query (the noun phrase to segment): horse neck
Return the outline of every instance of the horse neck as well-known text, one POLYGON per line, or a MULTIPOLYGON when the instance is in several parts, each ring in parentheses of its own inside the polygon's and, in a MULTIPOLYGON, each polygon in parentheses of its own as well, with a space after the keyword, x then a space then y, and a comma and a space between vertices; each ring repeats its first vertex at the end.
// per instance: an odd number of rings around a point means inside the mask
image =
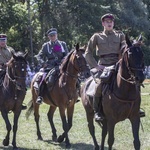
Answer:
POLYGON ((116 96, 122 99, 135 99, 137 97, 137 93, 139 92, 138 86, 135 86, 137 85, 132 82, 134 81, 129 80, 131 76, 130 76, 128 68, 126 67, 127 66, 122 63, 124 62, 120 63, 117 75, 114 86, 114 91, 115 95, 118 95, 116 96))
POLYGON ((65 81, 66 79, 66 84, 72 85, 76 85, 77 80, 78 76, 78 72, 75 68, 71 63, 69 63, 66 70, 65 74, 66 76, 65 81))

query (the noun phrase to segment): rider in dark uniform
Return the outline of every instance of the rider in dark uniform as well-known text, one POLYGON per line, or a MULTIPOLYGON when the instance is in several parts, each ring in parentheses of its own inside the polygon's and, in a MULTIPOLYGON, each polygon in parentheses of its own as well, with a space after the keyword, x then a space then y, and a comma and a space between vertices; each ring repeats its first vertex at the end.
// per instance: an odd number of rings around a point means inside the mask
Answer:
MULTIPOLYGON (((47 35, 49 39, 49 41, 43 44, 41 49, 36 57, 39 62, 39 63, 43 64, 44 68, 43 69, 43 73, 41 73, 42 78, 43 76, 42 80, 44 80, 45 77, 49 71, 53 69, 51 76, 49 80, 54 80, 54 78, 53 73, 54 75, 56 70, 57 72, 57 68, 58 69, 61 62, 65 55, 66 56, 68 52, 68 50, 66 44, 64 41, 59 41, 57 37, 57 29, 55 28, 51 28, 51 29, 47 31, 47 35)), ((39 90, 39 95, 36 102, 39 104, 41 104, 43 100, 43 97, 41 95, 42 88, 42 84, 41 84, 43 81, 41 81, 41 77, 39 77, 34 84, 34 87, 39 90)), ((48 81, 51 82, 53 81, 48 81)))
MULTIPOLYGON (((5 34, 0 34, 0 78, 2 79, 0 79, 1 81, 6 72, 7 62, 11 59, 12 55, 12 52, 14 52, 14 49, 11 47, 7 46, 7 35, 5 34)), ((25 110, 27 107, 23 105, 22 106, 22 110, 25 110)))

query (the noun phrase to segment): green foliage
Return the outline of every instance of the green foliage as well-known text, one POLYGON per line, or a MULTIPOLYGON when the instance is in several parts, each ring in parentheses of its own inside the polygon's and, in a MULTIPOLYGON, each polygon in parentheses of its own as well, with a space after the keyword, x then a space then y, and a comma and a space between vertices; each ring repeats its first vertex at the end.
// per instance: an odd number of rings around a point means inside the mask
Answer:
MULTIPOLYGON (((58 30, 60 40, 64 40, 68 44, 68 48, 71 49, 74 44, 78 42, 82 45, 86 44, 91 36, 96 32, 103 30, 100 19, 103 14, 108 13, 113 13, 115 16, 115 29, 122 30, 126 33, 135 38, 142 33, 144 40, 145 45, 144 48, 146 66, 150 64, 150 58, 149 53, 150 49, 149 44, 150 36, 149 32, 150 4, 149 0, 128 0, 124 1, 114 0, 81 0, 83 1, 77 0, 28 0, 12 0, 10 1, 2 1, 0 4, 0 28, 1 32, 8 34, 8 44, 13 47, 17 50, 25 51, 26 49, 31 50, 30 40, 30 30, 32 34, 33 50, 33 55, 37 54, 40 49, 42 44, 48 39, 45 34, 48 29, 55 26, 58 30)), ((32 55, 29 59, 30 62, 32 55)))

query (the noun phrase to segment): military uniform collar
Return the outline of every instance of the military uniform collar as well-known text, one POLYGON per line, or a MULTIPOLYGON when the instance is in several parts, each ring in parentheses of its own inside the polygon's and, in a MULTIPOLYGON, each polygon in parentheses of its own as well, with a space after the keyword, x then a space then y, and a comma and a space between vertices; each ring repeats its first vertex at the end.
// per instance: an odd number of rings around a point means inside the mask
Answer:
POLYGON ((108 30, 104 30, 103 33, 105 33, 107 35, 114 33, 114 31, 113 30, 109 31, 108 30))
POLYGON ((57 43, 58 40, 54 40, 56 41, 49 41, 49 43, 53 45, 57 43))

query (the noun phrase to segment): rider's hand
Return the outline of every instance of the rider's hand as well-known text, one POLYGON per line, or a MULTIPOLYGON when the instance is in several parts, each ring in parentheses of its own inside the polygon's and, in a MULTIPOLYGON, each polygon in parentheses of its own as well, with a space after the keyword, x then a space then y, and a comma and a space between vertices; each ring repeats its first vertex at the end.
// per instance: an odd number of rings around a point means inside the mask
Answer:
POLYGON ((102 65, 98 65, 97 67, 96 65, 96 69, 99 71, 104 71, 102 70, 106 67, 102 65))
POLYGON ((45 62, 43 65, 43 68, 46 68, 47 66, 47 64, 45 62))

